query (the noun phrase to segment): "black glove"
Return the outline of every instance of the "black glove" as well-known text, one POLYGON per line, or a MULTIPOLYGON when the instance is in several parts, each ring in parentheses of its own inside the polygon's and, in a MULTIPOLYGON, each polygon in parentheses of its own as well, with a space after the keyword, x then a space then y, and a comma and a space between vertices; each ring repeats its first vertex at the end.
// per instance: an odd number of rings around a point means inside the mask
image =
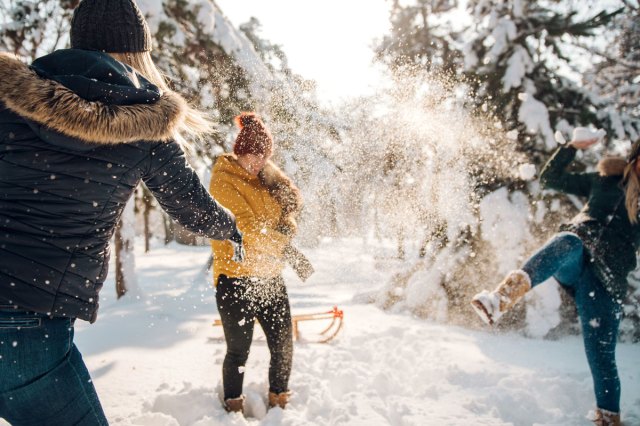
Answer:
POLYGON ((236 228, 235 232, 229 237, 229 240, 237 244, 243 245, 243 234, 236 228))
POLYGON ((233 261, 240 263, 245 260, 246 254, 243 244, 243 235, 237 228, 236 230, 229 239, 232 245, 234 250, 234 254, 232 258, 233 261))

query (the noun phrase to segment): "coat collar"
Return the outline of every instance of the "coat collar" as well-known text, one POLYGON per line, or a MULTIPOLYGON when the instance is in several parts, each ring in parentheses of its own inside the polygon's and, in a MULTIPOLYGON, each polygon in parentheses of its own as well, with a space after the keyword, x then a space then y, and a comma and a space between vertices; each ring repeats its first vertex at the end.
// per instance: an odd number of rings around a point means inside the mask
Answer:
POLYGON ((627 162, 624 158, 618 157, 606 157, 599 161, 597 168, 600 176, 622 176, 624 172, 627 162))
POLYGON ((175 133, 185 119, 187 104, 181 96, 171 91, 163 92, 155 102, 129 105, 114 105, 99 101, 88 101, 57 81, 39 76, 34 70, 23 63, 11 54, 0 52, 0 102, 8 109, 20 116, 61 134, 95 144, 116 144, 143 141, 164 141, 173 139, 175 133))
POLYGON ((217 162, 216 160, 215 166, 218 172, 223 172, 228 174, 233 175, 243 180, 250 181, 259 181, 258 177, 251 174, 242 167, 237 160, 237 155, 230 153, 219 155, 217 162))

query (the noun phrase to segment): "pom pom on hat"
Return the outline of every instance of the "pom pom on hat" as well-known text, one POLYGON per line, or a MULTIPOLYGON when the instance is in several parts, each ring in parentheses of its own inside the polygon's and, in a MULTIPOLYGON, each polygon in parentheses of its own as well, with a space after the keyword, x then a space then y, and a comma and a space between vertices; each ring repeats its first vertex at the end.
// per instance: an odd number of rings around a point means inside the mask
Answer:
POLYGON ((271 135, 260 118, 255 113, 249 112, 244 112, 235 117, 234 121, 240 130, 235 142, 233 152, 239 156, 249 154, 265 157, 271 156, 273 149, 273 139, 271 135))

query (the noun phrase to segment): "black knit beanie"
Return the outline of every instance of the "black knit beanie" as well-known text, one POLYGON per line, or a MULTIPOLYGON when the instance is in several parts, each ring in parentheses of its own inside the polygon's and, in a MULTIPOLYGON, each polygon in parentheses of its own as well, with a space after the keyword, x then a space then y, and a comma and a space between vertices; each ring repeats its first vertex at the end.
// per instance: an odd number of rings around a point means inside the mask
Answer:
POLYGON ((133 0, 83 0, 75 10, 72 18, 70 35, 72 48, 90 50, 96 50, 111 53, 122 53, 151 51, 152 45, 152 40, 149 28, 144 17, 136 4, 133 0))

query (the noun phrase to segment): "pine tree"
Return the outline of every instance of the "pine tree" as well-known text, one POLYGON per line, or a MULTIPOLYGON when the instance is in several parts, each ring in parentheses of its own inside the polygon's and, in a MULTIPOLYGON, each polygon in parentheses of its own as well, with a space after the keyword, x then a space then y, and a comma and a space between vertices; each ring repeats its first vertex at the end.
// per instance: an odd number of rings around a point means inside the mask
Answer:
POLYGON ((401 5, 399 0, 393 0, 391 8, 391 34, 384 36, 376 47, 376 57, 393 68, 419 64, 429 69, 435 68, 453 71, 459 61, 460 53, 456 51, 455 40, 458 35, 449 20, 439 20, 437 15, 444 15, 454 10, 460 3, 456 0, 416 0, 414 4, 408 5, 401 5))
POLYGON ((460 18, 465 13, 455 1, 414 0, 407 5, 395 1, 392 10, 392 34, 384 38, 377 46, 378 56, 389 65, 406 64, 428 68, 455 76, 458 81, 468 86, 470 92, 469 105, 483 115, 490 114, 501 122, 505 131, 518 130, 519 150, 526 152, 536 164, 540 164, 555 146, 554 130, 569 132, 573 126, 593 124, 611 129, 611 123, 597 113, 600 103, 582 85, 577 67, 570 60, 584 45, 588 46, 623 9, 606 10, 595 2, 592 14, 586 18, 581 18, 579 6, 563 1, 471 0, 466 4, 467 19, 460 18))
POLYGON ((249 21, 239 26, 240 31, 250 40, 254 48, 262 60, 272 71, 287 74, 291 73, 286 55, 281 46, 273 43, 261 37, 262 25, 256 17, 251 17, 249 21))
POLYGON ((160 68, 170 79, 171 87, 186 97, 196 107, 207 112, 218 122, 226 126, 221 127, 221 131, 195 145, 196 151, 193 159, 196 163, 200 159, 210 162, 212 157, 223 149, 227 130, 238 111, 253 109, 247 74, 232 55, 220 44, 216 18, 220 13, 212 1, 208 0, 191 1, 181 0, 165 0, 160 4, 154 1, 140 1, 140 5, 147 18, 154 37, 154 48, 152 55, 160 68))
POLYGON ((579 71, 572 62, 576 54, 576 48, 601 33, 621 9, 610 11, 602 10, 593 12, 588 18, 579 18, 577 6, 566 10, 571 5, 561 2, 539 2, 477 0, 468 2, 473 15, 475 34, 469 43, 465 45, 464 67, 466 79, 475 95, 473 99, 476 107, 486 106, 504 124, 506 129, 519 131, 519 149, 527 153, 536 164, 541 164, 555 145, 554 130, 569 132, 573 126, 592 125, 608 127, 596 114, 598 106, 590 93, 582 88, 579 76, 571 75, 571 71, 579 71))
POLYGON ((594 50, 596 56, 599 60, 585 78, 587 86, 597 95, 602 106, 598 112, 598 116, 603 120, 608 120, 615 136, 622 140, 629 139, 633 142, 640 138, 640 108, 638 104, 638 99, 640 95, 640 7, 627 3, 625 13, 620 14, 609 24, 609 33, 614 36, 611 44, 612 48, 606 50, 602 47, 594 50))
POLYGON ((0 1, 0 49, 10 52, 30 60, 63 47, 68 43, 68 34, 71 14, 80 0, 48 0, 44 1, 30 0, 13 0, 9 1, 0 1))

